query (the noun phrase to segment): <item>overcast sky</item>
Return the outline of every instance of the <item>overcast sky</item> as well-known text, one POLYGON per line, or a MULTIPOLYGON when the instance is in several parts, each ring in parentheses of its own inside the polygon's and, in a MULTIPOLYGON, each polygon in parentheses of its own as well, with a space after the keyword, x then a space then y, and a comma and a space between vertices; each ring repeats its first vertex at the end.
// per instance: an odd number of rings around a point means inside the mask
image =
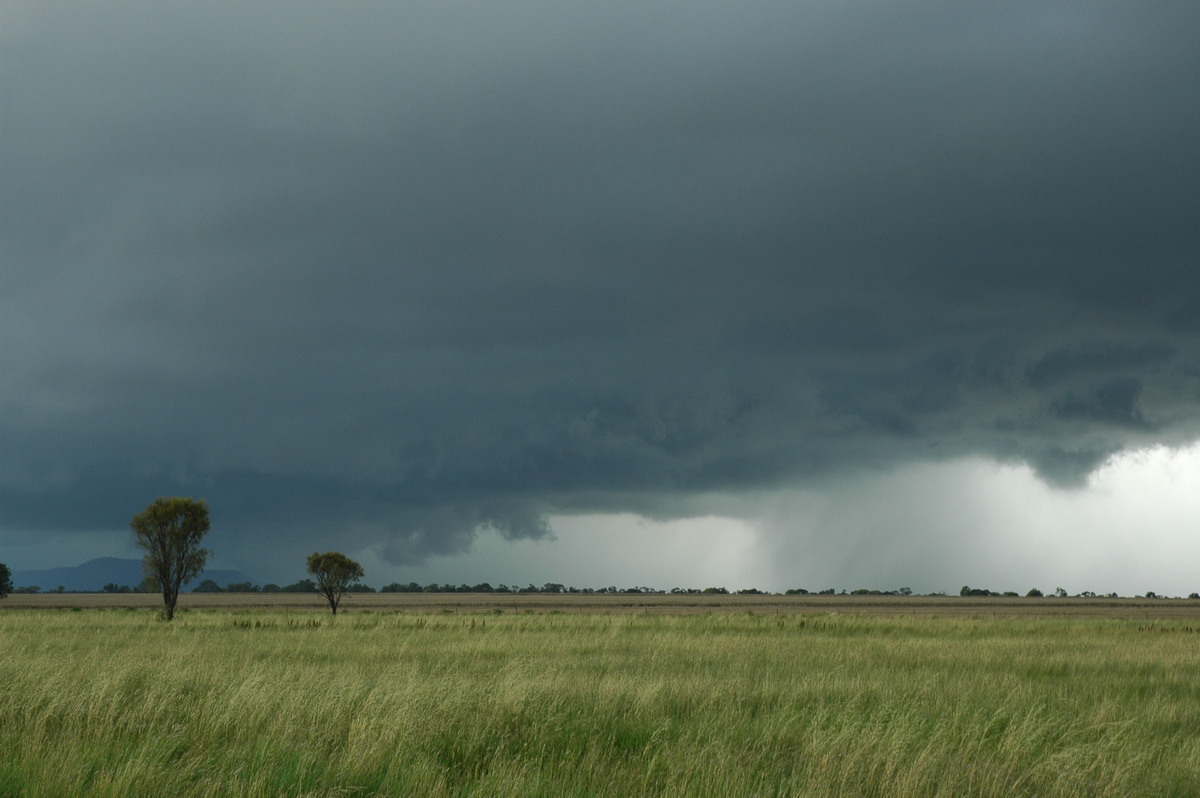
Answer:
POLYGON ((1000 589, 1200 591, 1180 556, 1197 561, 1200 404, 1200 6, 1194 2, 541 2, 0 2, 0 559, 15 568, 69 565, 97 555, 134 556, 128 519, 159 494, 207 499, 215 563, 268 580, 297 579, 311 550, 342 549, 368 564, 368 581, 570 582, 575 584, 954 589, 965 582, 1000 589))

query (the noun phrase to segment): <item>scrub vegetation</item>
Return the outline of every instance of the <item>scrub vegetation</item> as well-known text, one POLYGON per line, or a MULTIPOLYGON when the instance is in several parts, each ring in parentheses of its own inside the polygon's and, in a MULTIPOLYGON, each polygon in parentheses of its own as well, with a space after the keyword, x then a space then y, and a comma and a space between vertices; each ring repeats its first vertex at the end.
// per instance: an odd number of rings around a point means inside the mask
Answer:
POLYGON ((647 614, 482 612, 442 613, 346 611, 334 617, 310 611, 182 609, 173 624, 158 623, 150 609, 6 610, 0 613, 0 729, 0 796, 557 795, 1167 796, 1200 794, 1200 629, 1172 620, 1030 617, 1016 618, 735 613, 647 614))

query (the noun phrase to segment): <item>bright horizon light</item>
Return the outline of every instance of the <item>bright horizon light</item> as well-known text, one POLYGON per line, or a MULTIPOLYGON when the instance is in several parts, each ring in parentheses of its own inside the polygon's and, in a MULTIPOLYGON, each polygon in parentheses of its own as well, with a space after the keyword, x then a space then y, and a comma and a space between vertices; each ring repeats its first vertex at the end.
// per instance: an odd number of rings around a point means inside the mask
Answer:
POLYGON ((1046 486, 1029 467, 975 459, 901 467, 865 480, 860 476, 819 490, 780 491, 738 503, 746 518, 707 516, 662 522, 631 514, 552 516, 555 541, 507 541, 484 531, 470 553, 458 557, 433 559, 423 566, 396 568, 371 557, 375 573, 395 572, 395 579, 368 579, 372 584, 401 581, 526 585, 556 582, 579 587, 631 586, 784 590, 790 588, 852 590, 910 587, 919 592, 956 592, 961 585, 1022 593, 1034 587, 1048 593, 1061 586, 1069 592, 1181 595, 1200 589, 1200 443, 1181 448, 1158 446, 1120 454, 1098 469, 1082 489, 1066 490, 1046 486))
MULTIPOLYGON (((852 590, 857 588, 956 593, 962 585, 1023 594, 1035 587, 1048 594, 1060 586, 1072 595, 1082 592, 1186 596, 1200 587, 1200 445, 1178 447, 1155 446, 1119 454, 1094 472, 1083 489, 1049 488, 1029 467, 977 459, 909 465, 864 478, 861 474, 814 489, 787 490, 726 498, 738 513, 660 521, 629 513, 550 516, 553 540, 505 539, 493 531, 482 530, 471 550, 458 556, 432 558, 420 565, 398 566, 384 561, 374 548, 347 551, 366 566, 366 583, 377 588, 392 582, 540 585, 551 582, 582 588, 619 587, 760 589, 778 593, 790 588, 852 590)), ((12 541, 8 551, 10 566, 18 569, 76 565, 96 556, 139 557, 125 536, 93 531, 64 534, 52 551, 73 551, 72 560, 23 557, 47 551, 38 535, 12 541)), ((302 578, 302 567, 291 574, 247 573, 263 582, 302 578)), ((226 568, 218 549, 209 565, 226 568)))

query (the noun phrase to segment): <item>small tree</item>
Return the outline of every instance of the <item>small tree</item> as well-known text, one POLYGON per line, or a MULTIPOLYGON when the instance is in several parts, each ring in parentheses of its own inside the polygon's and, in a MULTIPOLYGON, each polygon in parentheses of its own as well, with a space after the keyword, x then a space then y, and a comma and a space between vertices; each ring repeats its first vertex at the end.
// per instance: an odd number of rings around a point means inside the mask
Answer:
POLYGON ((130 525, 135 535, 137 545, 144 550, 143 568, 149 582, 155 590, 161 591, 164 603, 163 618, 172 621, 181 586, 190 581, 202 571, 210 551, 199 547, 199 543, 210 527, 206 502, 185 498, 168 498, 160 497, 131 519, 130 525))
POLYGON ((4 598, 13 591, 13 587, 11 579, 11 572, 6 564, 0 562, 0 599, 4 598))
POLYGON ((324 595, 330 606, 332 614, 336 615, 341 598, 350 585, 363 577, 364 572, 360 564, 337 551, 320 554, 314 552, 307 560, 308 572, 315 577, 317 590, 324 595))

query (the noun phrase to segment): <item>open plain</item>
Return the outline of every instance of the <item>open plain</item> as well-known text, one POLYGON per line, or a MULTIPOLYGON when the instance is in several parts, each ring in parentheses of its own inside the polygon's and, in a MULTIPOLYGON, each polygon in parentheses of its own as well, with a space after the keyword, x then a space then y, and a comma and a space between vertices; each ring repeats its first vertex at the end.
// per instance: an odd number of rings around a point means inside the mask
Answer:
POLYGON ((155 596, 65 595, 13 596, 0 604, 0 729, 0 796, 543 795, 1179 796, 1200 794, 1200 602, 1185 600, 1023 599, 916 597, 354 595, 334 620, 311 595, 185 595, 175 622, 157 621, 155 596))
MULTIPOLYGON (((1142 598, 899 596, 875 595, 680 594, 658 593, 627 594, 411 593, 350 593, 343 598, 342 611, 370 610, 376 612, 535 612, 686 614, 701 613, 757 613, 777 615, 843 613, 955 617, 1085 617, 1139 619, 1158 618, 1192 619, 1200 625, 1200 599, 1142 598)), ((182 593, 179 598, 179 609, 248 609, 328 612, 328 605, 315 593, 182 593)), ((123 609, 128 608, 154 609, 161 606, 161 596, 147 593, 45 593, 9 595, 0 608, 58 609, 89 608, 123 609)))

